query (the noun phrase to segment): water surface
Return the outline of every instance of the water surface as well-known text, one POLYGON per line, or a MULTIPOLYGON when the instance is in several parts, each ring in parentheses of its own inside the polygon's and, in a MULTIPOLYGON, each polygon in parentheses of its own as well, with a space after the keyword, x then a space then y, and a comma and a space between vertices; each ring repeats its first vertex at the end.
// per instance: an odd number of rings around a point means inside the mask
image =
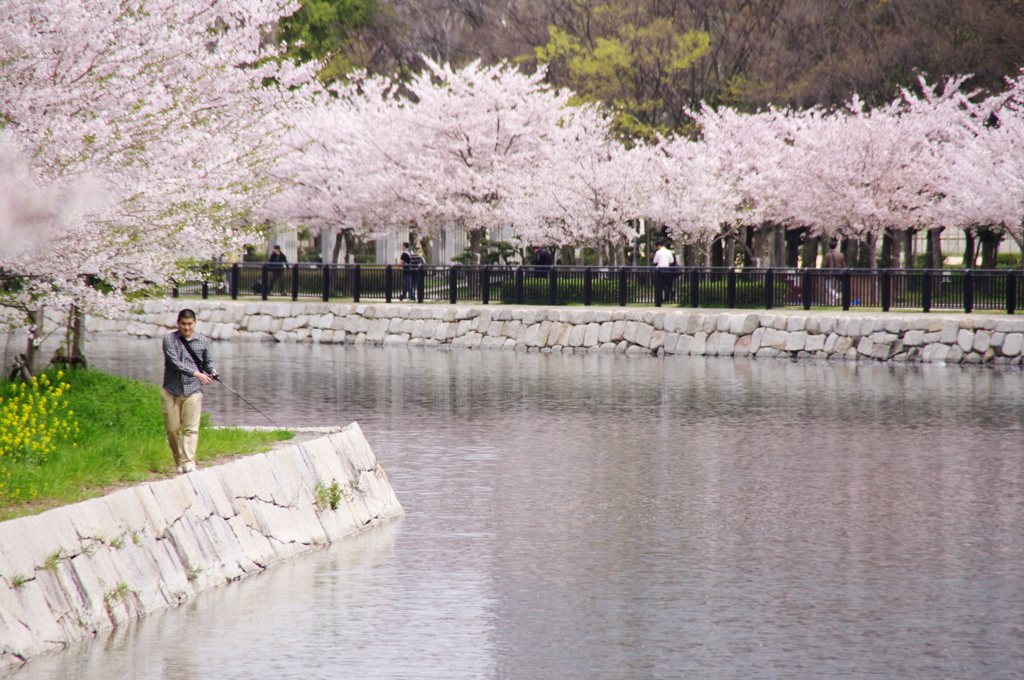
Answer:
MULTIPOLYGON (((283 426, 360 423, 407 512, 407 518, 195 599, 188 604, 26 665, 17 678, 409 678, 481 679, 756 678, 1024 678, 1024 509, 1021 498, 1024 401, 1021 372, 948 367, 829 364, 678 357, 662 359, 459 351, 218 343, 215 347, 225 381, 283 426)), ((159 382, 161 369, 159 342, 106 339, 89 344, 92 363, 105 370, 159 382)), ((267 424, 264 419, 217 385, 207 390, 206 407, 217 424, 267 424)))

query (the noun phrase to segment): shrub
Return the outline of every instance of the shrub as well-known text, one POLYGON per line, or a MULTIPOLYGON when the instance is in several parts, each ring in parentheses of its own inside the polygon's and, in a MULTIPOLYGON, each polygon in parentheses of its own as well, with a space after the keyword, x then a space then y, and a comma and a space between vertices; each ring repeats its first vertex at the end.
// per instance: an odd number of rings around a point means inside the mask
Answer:
MULTIPOLYGON (((619 284, 618 280, 594 279, 591 283, 591 302, 596 305, 617 305, 619 301, 619 284)), ((529 278, 523 279, 523 304, 549 304, 549 282, 547 278, 529 278)), ((584 282, 578 279, 559 279, 555 304, 562 305, 573 303, 582 303, 584 299, 584 282)), ((516 287, 514 279, 500 283, 499 296, 502 303, 511 304, 516 303, 516 287)), ((627 304, 636 302, 641 296, 644 288, 631 280, 627 285, 627 304)))
MULTIPOLYGON (((38 465, 46 461, 47 457, 56 450, 59 443, 66 442, 79 433, 79 426, 64 396, 71 386, 61 380, 65 374, 61 370, 55 374, 56 383, 45 373, 35 377, 28 383, 23 382, 9 383, 3 386, 0 398, 0 497, 28 500, 37 495, 37 489, 31 485, 24 488, 11 488, 10 483, 11 475, 9 464, 17 463, 38 465)), ((77 442, 71 441, 71 446, 77 446, 77 442)))

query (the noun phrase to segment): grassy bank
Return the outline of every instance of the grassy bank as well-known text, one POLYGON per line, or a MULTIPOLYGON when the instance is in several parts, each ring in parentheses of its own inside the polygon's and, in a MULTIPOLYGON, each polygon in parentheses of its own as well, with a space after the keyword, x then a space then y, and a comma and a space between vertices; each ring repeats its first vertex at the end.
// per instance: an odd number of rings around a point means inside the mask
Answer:
MULTIPOLYGON (((160 387, 94 371, 63 371, 50 371, 38 377, 35 384, 0 382, 0 520, 82 500, 117 487, 173 475, 173 459, 167 443, 160 410, 160 387)), ((197 458, 205 462, 237 454, 266 450, 274 442, 292 437, 288 432, 258 432, 209 428, 208 415, 203 416, 197 458)))

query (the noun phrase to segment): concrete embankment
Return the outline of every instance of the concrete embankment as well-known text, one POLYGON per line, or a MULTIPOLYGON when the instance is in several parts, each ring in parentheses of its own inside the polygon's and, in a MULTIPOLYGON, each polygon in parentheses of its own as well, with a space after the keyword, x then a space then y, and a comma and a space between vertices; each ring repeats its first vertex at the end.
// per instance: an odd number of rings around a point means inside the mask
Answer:
POLYGON ((403 514, 403 510, 358 425, 353 424, 335 433, 168 479, 123 489, 111 494, 0 524, 0 670, 137 618, 183 602, 196 595, 403 514))
POLYGON ((218 340, 337 343, 547 352, 811 358, 853 361, 857 360, 1021 365, 1024 346, 1024 318, 992 314, 884 312, 697 310, 670 308, 562 308, 471 305, 424 305, 299 302, 257 302, 175 299, 146 303, 126 317, 114 320, 88 319, 88 331, 158 338, 174 328, 177 311, 187 306, 197 310, 200 331, 218 340))

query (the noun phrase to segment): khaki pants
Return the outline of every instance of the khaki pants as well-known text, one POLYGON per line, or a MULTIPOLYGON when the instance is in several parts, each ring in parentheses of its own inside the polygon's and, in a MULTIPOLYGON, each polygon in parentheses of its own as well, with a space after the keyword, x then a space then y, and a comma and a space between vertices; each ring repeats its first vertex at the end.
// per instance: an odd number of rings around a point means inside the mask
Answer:
POLYGON ((187 463, 194 464, 198 441, 198 432, 201 418, 202 392, 197 392, 187 397, 174 395, 162 388, 161 407, 169 444, 173 454, 176 467, 181 467, 187 463))

